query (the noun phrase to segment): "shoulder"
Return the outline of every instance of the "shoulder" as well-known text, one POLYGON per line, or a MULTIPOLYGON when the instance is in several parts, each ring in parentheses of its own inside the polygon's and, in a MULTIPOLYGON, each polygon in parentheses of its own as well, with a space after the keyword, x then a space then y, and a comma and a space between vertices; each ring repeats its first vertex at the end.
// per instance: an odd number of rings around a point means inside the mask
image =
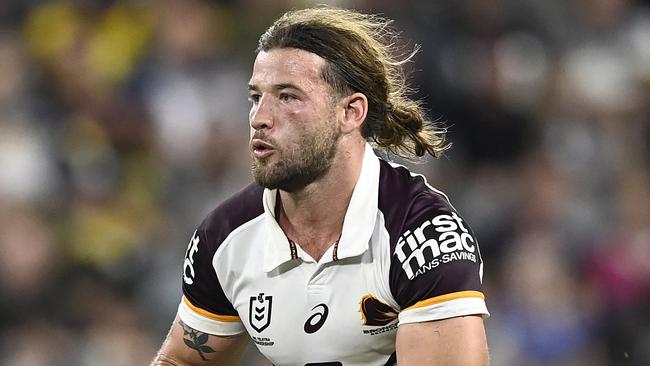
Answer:
MULTIPOLYGON (((446 195, 428 184, 424 176, 412 172, 404 166, 390 163, 380 159, 379 198, 379 209, 384 215, 387 229, 391 238, 396 239, 405 228, 422 218, 433 214, 452 213, 454 209, 446 195)), ((391 240, 394 244, 396 240, 391 240)))
POLYGON ((204 220, 195 231, 188 245, 183 264, 183 291, 184 299, 179 308, 179 315, 184 322, 194 328, 214 334, 231 334, 243 332, 243 328, 239 325, 231 325, 239 319, 236 312, 224 290, 217 274, 214 259, 218 249, 231 233, 243 225, 264 213, 262 199, 264 189, 257 184, 251 184, 229 198, 214 209, 204 220))
POLYGON ((227 199, 210 212, 200 225, 197 230, 205 235, 207 241, 212 250, 215 250, 226 237, 239 227, 264 213, 262 196, 263 197, 264 188, 255 183, 252 183, 227 199))
POLYGON ((407 168, 381 161, 379 199, 379 208, 384 217, 385 227, 389 234, 390 261, 389 280, 390 291, 397 304, 401 307, 400 323, 418 322, 472 314, 487 314, 483 298, 482 285, 482 261, 477 241, 469 225, 454 208, 445 194, 429 185, 424 176, 412 173, 407 168))

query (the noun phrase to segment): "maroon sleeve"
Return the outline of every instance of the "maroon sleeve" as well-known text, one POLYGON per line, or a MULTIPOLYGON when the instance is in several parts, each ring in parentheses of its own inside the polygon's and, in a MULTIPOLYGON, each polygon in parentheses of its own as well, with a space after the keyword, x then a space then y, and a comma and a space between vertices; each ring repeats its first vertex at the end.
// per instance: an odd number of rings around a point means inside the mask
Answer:
POLYGON ((183 283, 182 288, 184 296, 193 306, 217 315, 238 316, 237 312, 226 296, 217 276, 213 263, 213 259, 218 248, 228 236, 238 227, 263 213, 262 198, 263 188, 255 184, 251 184, 240 191, 222 203, 208 215, 195 232, 188 246, 183 265, 183 283))
POLYGON ((217 277, 212 261, 217 245, 210 245, 203 229, 199 228, 195 232, 188 245, 183 265, 183 281, 182 288, 184 296, 193 306, 209 312, 216 315, 237 315, 236 311, 230 302, 226 297, 217 277))
POLYGON ((391 245, 392 251, 390 274, 390 287, 394 297, 403 310, 421 301, 428 300, 444 295, 451 295, 455 297, 477 296, 482 297, 481 270, 482 259, 480 255, 477 241, 470 227, 452 207, 440 204, 441 197, 420 197, 412 206, 403 228, 391 245))

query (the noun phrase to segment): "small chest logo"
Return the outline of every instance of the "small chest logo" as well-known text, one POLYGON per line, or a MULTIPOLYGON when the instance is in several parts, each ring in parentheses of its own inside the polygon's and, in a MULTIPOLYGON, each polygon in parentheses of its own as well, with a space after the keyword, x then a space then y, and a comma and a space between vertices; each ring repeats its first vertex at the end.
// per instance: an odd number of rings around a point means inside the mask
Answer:
POLYGON ((369 293, 368 295, 363 296, 360 302, 360 308, 359 310, 362 316, 363 324, 369 326, 384 326, 389 324, 398 318, 398 312, 369 293))
POLYGON ((324 304, 319 304, 312 308, 312 310, 316 310, 316 312, 310 316, 307 320, 304 325, 304 331, 309 334, 315 333, 322 327, 326 320, 328 315, 329 311, 328 307, 324 304))
POLYGON ((264 293, 260 293, 256 296, 250 297, 249 310, 249 322, 252 328, 258 332, 261 332, 269 326, 271 321, 272 300, 272 296, 264 296, 264 293))

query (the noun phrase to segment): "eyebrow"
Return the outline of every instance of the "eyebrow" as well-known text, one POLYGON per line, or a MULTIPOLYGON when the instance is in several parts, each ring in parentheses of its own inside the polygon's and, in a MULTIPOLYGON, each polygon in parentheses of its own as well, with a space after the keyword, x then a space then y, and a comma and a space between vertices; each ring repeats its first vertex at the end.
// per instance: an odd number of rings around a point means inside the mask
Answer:
MULTIPOLYGON (((294 89, 298 91, 302 91, 303 90, 296 85, 291 83, 279 83, 281 84, 276 84, 272 85, 272 88, 277 91, 277 90, 288 89, 294 89)), ((248 90, 251 91, 259 91, 259 87, 258 86, 253 84, 249 84, 248 86, 248 90)))

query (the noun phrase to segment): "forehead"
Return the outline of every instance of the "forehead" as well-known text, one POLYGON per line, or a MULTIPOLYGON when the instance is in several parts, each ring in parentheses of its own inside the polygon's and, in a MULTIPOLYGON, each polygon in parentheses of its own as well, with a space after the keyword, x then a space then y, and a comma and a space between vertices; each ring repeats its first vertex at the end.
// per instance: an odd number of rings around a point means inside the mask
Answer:
POLYGON ((262 88, 266 86, 270 86, 282 84, 293 84, 301 88, 310 89, 325 85, 325 81, 321 78, 321 73, 326 63, 325 59, 313 53, 299 49, 293 48, 278 48, 259 52, 254 63, 252 75, 249 84, 262 88))

